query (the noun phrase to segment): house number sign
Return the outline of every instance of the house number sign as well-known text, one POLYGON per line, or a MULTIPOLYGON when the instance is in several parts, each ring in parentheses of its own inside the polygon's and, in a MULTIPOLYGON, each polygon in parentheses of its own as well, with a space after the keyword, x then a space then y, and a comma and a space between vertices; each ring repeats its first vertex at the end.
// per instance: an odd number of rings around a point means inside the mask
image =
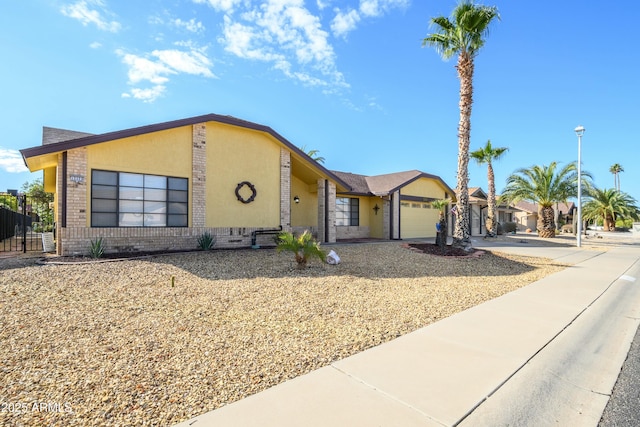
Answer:
POLYGON ((243 181, 236 186, 235 192, 237 199, 241 202, 245 204, 251 203, 255 198, 257 194, 255 186, 248 181, 243 181), (248 187, 251 192, 251 194, 248 198, 244 198, 241 193, 241 191, 245 186, 248 187))

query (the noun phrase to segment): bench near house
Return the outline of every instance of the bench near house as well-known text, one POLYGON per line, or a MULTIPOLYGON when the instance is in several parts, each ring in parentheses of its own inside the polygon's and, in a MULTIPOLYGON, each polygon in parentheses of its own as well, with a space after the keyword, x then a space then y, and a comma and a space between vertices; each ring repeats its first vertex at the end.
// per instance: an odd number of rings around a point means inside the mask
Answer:
POLYGON ((195 249, 197 238, 207 231, 216 235, 216 248, 249 247, 257 237, 259 244, 273 243, 273 236, 259 233, 279 230, 300 231, 308 229, 322 242, 332 242, 344 238, 371 238, 392 239, 435 236, 436 211, 427 206, 430 200, 453 197, 453 192, 439 177, 416 171, 370 177, 328 170, 269 127, 228 116, 210 114, 96 135, 44 127, 42 145, 20 150, 30 172, 43 170, 45 191, 54 193, 57 253, 61 255, 87 254, 91 239, 103 238, 107 252, 127 252, 195 249))

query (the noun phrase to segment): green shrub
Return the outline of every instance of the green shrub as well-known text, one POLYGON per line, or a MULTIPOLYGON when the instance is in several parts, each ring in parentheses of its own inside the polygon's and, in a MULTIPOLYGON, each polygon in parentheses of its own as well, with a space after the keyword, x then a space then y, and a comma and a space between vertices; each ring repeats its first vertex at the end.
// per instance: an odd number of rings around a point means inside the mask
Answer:
POLYGON ((320 248, 320 244, 316 241, 308 230, 305 230, 302 234, 296 237, 292 232, 283 232, 278 234, 277 241, 277 252, 286 251, 294 253, 295 259, 299 268, 303 268, 306 266, 307 262, 310 257, 316 257, 323 261, 326 259, 326 253, 320 248))
POLYGON ((205 250, 212 250, 215 243, 215 236, 210 233, 208 231, 199 236, 197 242, 199 250, 200 249, 205 250))
POLYGON ((90 245, 89 252, 90 257, 95 259, 100 258, 104 255, 104 243, 102 238, 97 238, 95 241, 93 240, 90 241, 90 245))

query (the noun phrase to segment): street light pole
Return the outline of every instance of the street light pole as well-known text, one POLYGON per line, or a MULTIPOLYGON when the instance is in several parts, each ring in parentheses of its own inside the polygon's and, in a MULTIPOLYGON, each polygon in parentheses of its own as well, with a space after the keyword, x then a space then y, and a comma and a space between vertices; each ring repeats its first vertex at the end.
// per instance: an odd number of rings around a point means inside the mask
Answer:
POLYGON ((578 138, 578 159, 577 170, 578 178, 577 215, 577 247, 581 247, 582 220, 581 206, 582 204, 582 186, 581 163, 581 144, 582 136, 586 128, 580 125, 574 129, 578 138))

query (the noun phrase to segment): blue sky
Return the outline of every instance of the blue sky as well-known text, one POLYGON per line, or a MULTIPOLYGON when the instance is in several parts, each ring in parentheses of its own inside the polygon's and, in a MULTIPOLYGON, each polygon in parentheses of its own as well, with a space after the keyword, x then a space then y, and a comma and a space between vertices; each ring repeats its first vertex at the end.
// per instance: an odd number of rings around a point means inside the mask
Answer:
MULTIPOLYGON (((225 114, 269 126, 296 145, 318 150, 329 169, 369 175, 416 169, 441 176, 453 189, 456 184, 457 157, 458 85, 454 59, 444 62, 433 49, 420 47, 432 16, 449 15, 456 2, 419 0, 144 0, 26 0, 5 2, 0 15, 0 101, 0 191, 16 188, 43 175, 27 173, 17 150, 41 144, 42 126, 100 133, 210 113, 225 114)), ((608 167, 617 162, 624 167, 620 187, 640 201, 637 138, 640 93, 637 21, 640 4, 634 1, 598 2, 541 0, 536 2, 498 0, 484 4, 498 6, 502 19, 493 25, 485 46, 476 59, 471 149, 482 147, 489 138, 493 145, 510 149, 495 165, 497 191, 503 190, 506 177, 518 168, 557 161, 563 164, 577 159, 576 125, 584 125, 582 164, 594 175, 596 186, 610 188, 615 184, 608 167)), ((470 185, 486 187, 486 168, 470 163, 470 185)))

